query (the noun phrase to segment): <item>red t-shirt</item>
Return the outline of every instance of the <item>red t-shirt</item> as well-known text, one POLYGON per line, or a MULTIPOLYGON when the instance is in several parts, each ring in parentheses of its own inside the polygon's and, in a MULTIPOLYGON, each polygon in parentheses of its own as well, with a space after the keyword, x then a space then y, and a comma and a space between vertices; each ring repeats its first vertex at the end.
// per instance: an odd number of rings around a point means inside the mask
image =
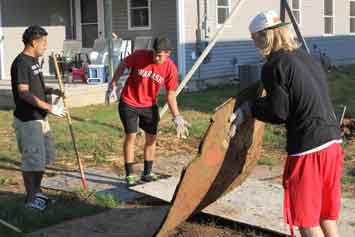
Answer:
POLYGON ((167 59, 163 64, 158 65, 153 63, 153 51, 145 50, 138 50, 124 60, 126 65, 131 71, 130 74, 124 87, 121 94, 121 100, 129 105, 136 107, 150 107, 157 104, 157 97, 161 87, 165 86, 167 91, 172 91, 176 89, 178 82, 178 73, 175 65, 171 59, 167 59))

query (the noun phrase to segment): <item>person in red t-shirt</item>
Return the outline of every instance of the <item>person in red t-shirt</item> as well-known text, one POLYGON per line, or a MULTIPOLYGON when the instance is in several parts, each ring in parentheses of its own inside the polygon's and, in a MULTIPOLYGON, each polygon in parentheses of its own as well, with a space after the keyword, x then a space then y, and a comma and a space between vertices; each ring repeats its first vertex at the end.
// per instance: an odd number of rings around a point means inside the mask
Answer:
POLYGON ((154 40, 153 50, 137 50, 131 55, 125 58, 122 63, 118 66, 113 78, 109 84, 105 99, 109 103, 110 98, 114 92, 118 81, 127 67, 131 72, 120 95, 119 110, 119 114, 125 130, 124 153, 125 160, 126 180, 129 186, 138 183, 138 177, 134 175, 132 165, 134 161, 134 147, 138 126, 145 132, 144 163, 144 172, 141 179, 147 182, 156 180, 157 176, 152 171, 153 163, 155 159, 157 129, 160 118, 157 103, 157 97, 161 88, 165 86, 166 92, 166 99, 174 119, 173 120, 177 129, 178 137, 183 138, 188 136, 188 124, 179 113, 175 92, 178 84, 178 73, 175 65, 169 57, 172 50, 171 42, 166 38, 158 38, 154 40))

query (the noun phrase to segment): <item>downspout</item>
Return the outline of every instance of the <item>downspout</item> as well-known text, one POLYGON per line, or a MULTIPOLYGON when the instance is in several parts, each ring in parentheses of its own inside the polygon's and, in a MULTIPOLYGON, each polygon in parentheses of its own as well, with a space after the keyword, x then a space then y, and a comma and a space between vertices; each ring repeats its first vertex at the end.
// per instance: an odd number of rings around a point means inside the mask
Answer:
POLYGON ((204 39, 205 41, 209 41, 209 34, 208 17, 208 5, 207 0, 205 0, 204 3, 204 22, 203 26, 204 34, 204 39))
POLYGON ((179 74, 183 77, 185 76, 186 72, 186 68, 185 49, 185 25, 184 18, 185 14, 184 9, 185 5, 184 4, 184 0, 176 0, 177 18, 177 46, 178 62, 178 66, 179 74))
MULTIPOLYGON (((209 27, 208 10, 208 0, 204 0, 204 21, 202 26, 203 28, 204 33, 203 44, 202 46, 203 50, 206 48, 209 42, 209 35, 210 31, 209 27)), ((208 55, 204 61, 204 63, 208 63, 210 59, 211 54, 208 54, 208 55)))
MULTIPOLYGON (((200 0, 196 0, 197 2, 197 22, 196 39, 196 44, 195 49, 196 47, 196 53, 198 56, 199 57, 202 51, 202 46, 201 42, 202 40, 202 36, 201 15, 201 7, 200 0)), ((201 76, 201 67, 199 67, 198 70, 198 80, 200 80, 201 76)))
POLYGON ((109 74, 109 79, 110 81, 113 77, 114 70, 113 67, 113 49, 112 30, 112 0, 104 0, 104 16, 105 28, 105 32, 106 40, 108 44, 108 54, 109 74))
POLYGON ((76 38, 75 34, 75 30, 74 15, 74 4, 73 0, 70 0, 70 23, 71 35, 71 39, 75 39, 76 38))

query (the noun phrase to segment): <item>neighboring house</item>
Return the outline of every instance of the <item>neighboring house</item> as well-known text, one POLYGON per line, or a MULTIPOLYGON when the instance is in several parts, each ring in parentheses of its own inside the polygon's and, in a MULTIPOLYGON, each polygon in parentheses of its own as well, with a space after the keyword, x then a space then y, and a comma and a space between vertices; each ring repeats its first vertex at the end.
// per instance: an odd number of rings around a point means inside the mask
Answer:
MULTIPOLYGON (((167 36, 173 40, 175 47, 172 57, 177 64, 181 74, 187 73, 200 53, 204 48, 227 17, 237 0, 112 0, 112 16, 113 29, 120 37, 134 40, 137 36, 153 37, 163 35, 167 36)), ((59 1, 37 0, 4 0, 0 1, 1 15, 0 40, 2 32, 4 39, 0 41, 1 74, 0 78, 8 78, 10 65, 13 59, 22 48, 21 34, 27 25, 38 24, 45 26, 50 34, 50 42, 49 51, 60 52, 64 39, 75 39, 82 40, 84 49, 92 47, 94 39, 104 36, 104 15, 103 0, 63 0, 59 1)), ((321 50, 327 54, 334 63, 351 63, 355 61, 355 0, 288 0, 311 51, 317 45, 316 51, 321 50)), ((245 0, 245 2, 226 29, 223 35, 208 57, 195 75, 193 79, 215 79, 226 80, 235 76, 237 65, 260 63, 260 57, 250 38, 248 27, 251 18, 261 11, 271 9, 280 10, 280 0, 245 0)))

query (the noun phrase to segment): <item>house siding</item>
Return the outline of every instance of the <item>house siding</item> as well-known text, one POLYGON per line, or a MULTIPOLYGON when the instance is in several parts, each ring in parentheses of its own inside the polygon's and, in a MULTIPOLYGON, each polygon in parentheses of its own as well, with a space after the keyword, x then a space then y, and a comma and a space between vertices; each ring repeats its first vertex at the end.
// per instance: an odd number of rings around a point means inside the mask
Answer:
POLYGON ((48 56, 51 52, 61 52, 63 48, 63 41, 67 38, 72 38, 71 31, 66 29, 71 29, 70 16, 70 0, 58 1, 34 0, 29 1, 19 0, 10 0, 8 1, 2 1, 1 10, 2 23, 4 38, 4 54, 4 75, 1 76, 6 79, 10 78, 10 67, 15 57, 23 50, 22 35, 25 29, 30 25, 41 25, 49 32, 48 41, 48 52, 44 58, 45 62, 43 70, 45 75, 49 75, 48 56))
MULTIPOLYGON (((221 38, 211 52, 209 62, 202 65, 198 71, 194 76, 194 79, 201 79, 220 78, 221 80, 231 76, 235 76, 235 67, 233 64, 237 58, 239 65, 260 63, 261 58, 250 37, 248 27, 251 19, 259 12, 264 10, 273 9, 280 12, 280 1, 270 0, 263 0, 263 5, 257 0, 250 0, 245 2, 233 19, 231 24, 227 26, 221 38)), ((355 62, 355 36, 349 34, 349 0, 335 0, 335 19, 334 35, 324 35, 323 0, 301 0, 301 23, 300 27, 303 34, 310 49, 315 45, 323 51, 327 53, 333 62, 339 64, 355 62)), ((185 1, 185 56, 187 72, 190 69, 195 61, 191 56, 196 49, 196 31, 198 26, 197 9, 197 5, 199 1, 201 9, 201 15, 203 16, 204 0, 196 0, 194 1, 185 1)), ((216 6, 217 0, 206 0, 208 4, 208 15, 209 39, 211 39, 217 30, 217 15, 216 6)), ((233 7, 237 1, 231 0, 233 7)))
POLYGON ((151 30, 128 30, 128 0, 114 0, 113 3, 113 31, 117 33, 122 38, 134 40, 138 36, 152 36, 153 38, 159 36, 164 36, 169 38, 172 42, 174 46, 174 50, 172 54, 172 59, 177 63, 177 19, 176 0, 152 0, 151 5, 151 30))
MULTIPOLYGON (((207 79, 220 77, 222 80, 228 77, 235 77, 235 65, 232 63, 237 60, 239 64, 252 64, 259 63, 261 59, 258 52, 250 38, 248 27, 251 19, 257 12, 262 11, 261 6, 259 10, 255 6, 260 6, 260 1, 256 0, 250 0, 245 2, 233 18, 231 24, 227 25, 224 32, 211 52, 209 58, 209 62, 202 65, 198 71, 194 76, 194 79, 207 79)), ((185 43, 186 67, 188 71, 191 68, 195 60, 191 56, 196 49, 196 42, 197 38, 196 31, 198 28, 197 6, 199 1, 201 9, 201 24, 203 24, 204 7, 205 0, 198 0, 196 1, 185 1, 185 19, 186 23, 185 30, 185 43)), ((217 19, 217 0, 206 0, 208 4, 207 9, 208 19, 207 23, 209 30, 208 36, 210 40, 218 30, 217 19)), ((280 2, 271 0, 263 0, 263 6, 267 6, 271 9, 275 9, 279 12, 280 6, 280 2)), ((233 8, 236 2, 235 0, 231 0, 232 8, 233 8)))

